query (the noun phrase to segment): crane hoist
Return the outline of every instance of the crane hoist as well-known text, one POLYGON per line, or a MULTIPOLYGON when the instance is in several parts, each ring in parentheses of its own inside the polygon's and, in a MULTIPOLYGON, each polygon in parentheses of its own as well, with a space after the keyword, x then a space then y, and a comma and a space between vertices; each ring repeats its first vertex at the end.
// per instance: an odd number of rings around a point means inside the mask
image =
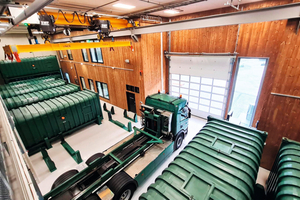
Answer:
POLYGON ((27 28, 29 35, 29 41, 30 45, 8 45, 3 47, 5 55, 8 59, 12 60, 15 58, 18 62, 22 62, 19 57, 19 53, 29 52, 46 51, 71 50, 77 49, 115 47, 123 47, 125 46, 132 47, 131 41, 108 42, 104 42, 103 39, 105 37, 109 37, 110 32, 113 30, 135 27, 139 26, 139 22, 131 19, 122 19, 110 17, 96 15, 90 16, 86 13, 82 14, 78 14, 75 10, 72 14, 68 13, 64 13, 61 9, 57 12, 46 12, 43 8, 43 12, 38 12, 40 23, 38 24, 27 24, 27 28), (69 36, 72 30, 81 31, 86 29, 90 31, 97 31, 97 37, 101 42, 87 43, 89 42, 79 43, 73 43, 51 44, 49 38, 50 35, 57 33, 57 30, 63 28, 63 33, 67 36, 69 36), (43 32, 42 38, 46 39, 45 40, 45 44, 38 44, 37 41, 36 36, 33 36, 32 31, 35 29, 43 32), (31 39, 35 39, 36 44, 32 44, 31 39))

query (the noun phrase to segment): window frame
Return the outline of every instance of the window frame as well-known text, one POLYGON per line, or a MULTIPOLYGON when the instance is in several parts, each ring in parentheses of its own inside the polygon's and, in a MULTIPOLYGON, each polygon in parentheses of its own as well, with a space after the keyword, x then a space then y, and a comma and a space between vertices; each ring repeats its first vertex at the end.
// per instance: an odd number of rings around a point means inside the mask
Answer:
POLYGON ((93 79, 88 79, 89 87, 90 90, 94 92, 95 92, 94 82, 93 79), (91 82, 89 81, 92 81, 93 91, 91 88, 91 82))
POLYGON ((96 82, 96 86, 98 95, 103 98, 109 100, 110 100, 110 99, 109 93, 108 84, 103 82, 97 81, 96 82), (104 91, 103 84, 105 84, 107 89, 108 97, 106 97, 104 91), (100 87, 102 88, 100 88, 102 93, 101 92, 102 96, 100 95, 98 85, 97 83, 100 83, 100 87))
POLYGON ((57 51, 59 52, 60 58, 60 59, 64 59, 64 56, 62 50, 57 51))
POLYGON ((83 89, 87 89, 84 77, 80 76, 80 80, 82 88, 83 89), (84 83, 84 84, 83 85, 83 83, 84 83), (86 87, 83 87, 84 86, 86 87))
POLYGON ((69 60, 74 60, 73 59, 72 51, 71 50, 67 50, 67 52, 69 60), (72 59, 70 57, 71 54, 72 59), (70 55, 69 53, 70 51, 70 55))
MULTIPOLYGON (((89 58, 87 49, 86 49, 81 49, 82 57, 84 62, 89 62, 89 58), (87 60, 85 60, 85 57, 83 51, 84 50, 86 51, 86 55, 88 56, 86 56, 87 60)), ((81 41, 81 43, 84 43, 86 41, 81 41)))
MULTIPOLYGON (((102 53, 102 49, 98 47, 99 48, 90 48, 89 50, 90 54, 91 62, 96 63, 104 64, 103 54, 102 53), (99 60, 96 49, 100 49, 101 56, 102 62, 99 62, 99 60), (92 55, 93 55, 91 51, 94 51, 94 56, 95 54, 96 61, 93 61, 92 55)), ((92 40, 92 42, 100 42, 97 40, 92 40)))

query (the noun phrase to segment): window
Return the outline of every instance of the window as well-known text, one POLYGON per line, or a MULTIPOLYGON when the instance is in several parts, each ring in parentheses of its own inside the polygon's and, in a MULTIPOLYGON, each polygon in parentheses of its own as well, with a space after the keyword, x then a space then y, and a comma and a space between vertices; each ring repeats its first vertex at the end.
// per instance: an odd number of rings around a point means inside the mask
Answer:
POLYGON ((59 51, 60 57, 62 60, 64 57, 63 52, 61 50, 59 51))
POLYGON ((67 52, 69 60, 73 60, 73 58, 71 50, 67 50, 67 52))
POLYGON ((65 73, 65 77, 66 77, 68 83, 70 83, 70 78, 68 73, 65 73))
MULTIPOLYGON (((85 62, 89 62, 87 51, 86 49, 81 49, 83 58, 84 63, 85 62)), ((84 43, 84 41, 80 42, 83 43, 84 43)))
POLYGON ((95 92, 94 84, 92 79, 88 79, 90 90, 95 92))
POLYGON ((80 77, 81 85, 82 85, 82 89, 87 89, 86 86, 85 82, 84 77, 80 77))
MULTIPOLYGON (((101 48, 91 48, 89 49, 92 62, 99 63, 103 63, 103 60, 101 48)), ((93 41, 96 42, 100 42, 97 40, 93 41)))
POLYGON ((101 82, 96 81, 98 82, 96 82, 97 90, 97 91, 100 97, 103 97, 103 93, 102 89, 101 82))
POLYGON ((99 95, 99 96, 104 98, 109 99, 109 96, 108 87, 106 83, 104 83, 96 81, 97 91, 99 95))

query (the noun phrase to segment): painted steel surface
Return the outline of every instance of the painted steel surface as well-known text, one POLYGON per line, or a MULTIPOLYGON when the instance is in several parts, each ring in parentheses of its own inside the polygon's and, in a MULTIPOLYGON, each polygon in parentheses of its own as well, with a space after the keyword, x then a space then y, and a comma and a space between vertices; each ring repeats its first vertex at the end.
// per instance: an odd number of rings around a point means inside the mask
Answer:
POLYGON ((272 200, 274 199, 279 200, 300 200, 300 143, 286 138, 283 138, 277 157, 274 163, 267 182, 267 199, 272 200))
POLYGON ((16 96, 9 98, 4 99, 4 102, 8 110, 9 110, 27 105, 34 103, 39 102, 60 96, 79 91, 80 87, 76 85, 72 84, 67 84, 69 85, 65 85, 40 91, 25 94, 16 96))
POLYGON ((10 112, 13 117, 16 127, 25 147, 29 152, 30 155, 37 152, 43 148, 51 148, 51 142, 55 140, 60 139, 65 135, 70 133, 77 128, 85 125, 90 122, 96 122, 100 124, 103 117, 99 98, 97 94, 88 90, 84 90, 63 96, 47 100, 41 102, 11 110, 10 112))
POLYGON ((44 57, 23 58, 21 63, 15 61, 11 62, 6 60, 0 61, 0 73, 5 81, 5 83, 7 83, 14 79, 16 79, 26 77, 35 76, 53 73, 60 73, 59 65, 56 56, 42 56, 44 57))
POLYGON ((20 87, 32 85, 43 83, 56 80, 57 79, 61 79, 61 75, 60 74, 56 74, 56 75, 45 76, 36 78, 23 80, 11 82, 7 84, 3 85, 0 85, 0 91, 5 90, 6 90, 7 87, 10 88, 20 87))
MULTIPOLYGON (((151 95, 150 95, 146 97, 145 103, 147 106, 151 106, 157 109, 168 111, 172 113, 173 113, 173 115, 171 125, 171 130, 174 135, 178 134, 179 132, 184 131, 188 128, 188 119, 181 116, 181 111, 187 104, 187 100, 183 98, 171 96, 167 94, 159 93, 151 95)), ((152 119, 159 116, 149 114, 152 119)), ((147 127, 145 130, 148 131, 147 127)))
POLYGON ((51 81, 43 83, 33 85, 18 87, 7 86, 5 90, 0 91, 0 96, 4 99, 20 95, 30 93, 44 90, 56 87, 61 86, 66 84, 64 80, 53 80, 55 81, 51 81))
POLYGON ((208 122, 178 156, 169 165, 157 179, 155 183, 149 186, 148 191, 140 196, 140 200, 153 200, 162 199, 182 200, 186 199, 189 200, 220 199, 224 200, 231 199, 252 199, 262 153, 267 134, 266 132, 261 131, 232 124, 226 121, 208 116, 208 122))

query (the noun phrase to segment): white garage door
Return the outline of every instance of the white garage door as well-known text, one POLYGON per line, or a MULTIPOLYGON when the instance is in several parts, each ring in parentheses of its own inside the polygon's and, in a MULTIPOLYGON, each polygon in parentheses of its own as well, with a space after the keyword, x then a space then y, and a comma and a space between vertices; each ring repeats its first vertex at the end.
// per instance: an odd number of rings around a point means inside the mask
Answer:
POLYGON ((171 56, 170 61, 170 81, 169 90, 171 95, 176 96, 183 95, 181 96, 189 101, 189 106, 192 110, 192 114, 204 118, 210 115, 217 117, 223 117, 225 113, 227 99, 232 67, 234 62, 235 56, 171 56))

